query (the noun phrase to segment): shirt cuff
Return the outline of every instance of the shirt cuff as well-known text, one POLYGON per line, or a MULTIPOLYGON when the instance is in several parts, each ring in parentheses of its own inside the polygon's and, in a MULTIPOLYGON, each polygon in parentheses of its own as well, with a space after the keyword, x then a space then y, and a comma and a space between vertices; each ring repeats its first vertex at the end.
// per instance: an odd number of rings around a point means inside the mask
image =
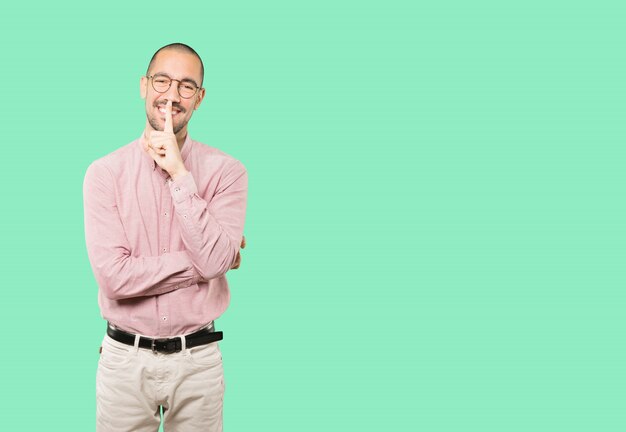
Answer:
POLYGON ((192 196, 197 193, 198 189, 192 174, 189 172, 181 177, 175 180, 170 180, 169 185, 171 194, 174 202, 178 204, 183 202, 187 200, 192 196))

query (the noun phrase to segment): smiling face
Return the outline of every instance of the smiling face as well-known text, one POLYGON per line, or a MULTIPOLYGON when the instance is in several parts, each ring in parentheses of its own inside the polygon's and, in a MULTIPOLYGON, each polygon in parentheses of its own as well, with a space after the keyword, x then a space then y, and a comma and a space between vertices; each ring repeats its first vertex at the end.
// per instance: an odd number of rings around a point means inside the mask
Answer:
POLYGON ((191 54, 170 49, 160 51, 147 75, 155 77, 149 79, 145 76, 141 76, 140 85, 141 98, 145 100, 145 105, 147 120, 147 127, 159 131, 164 131, 165 115, 165 106, 168 100, 172 100, 172 111, 173 131, 178 136, 184 137, 187 132, 187 124, 191 118, 193 111, 199 107, 205 92, 204 88, 198 90, 195 95, 188 99, 181 97, 178 91, 179 79, 184 85, 201 86, 202 79, 200 62, 197 57, 191 54), (157 92, 153 86, 153 80, 161 80, 166 77, 173 79, 170 88, 163 93, 157 92))

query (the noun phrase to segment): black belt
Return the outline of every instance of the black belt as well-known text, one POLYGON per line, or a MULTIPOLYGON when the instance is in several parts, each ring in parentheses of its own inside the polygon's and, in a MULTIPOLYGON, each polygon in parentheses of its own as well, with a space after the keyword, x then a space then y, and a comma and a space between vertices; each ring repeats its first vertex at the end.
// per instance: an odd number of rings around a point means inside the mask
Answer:
MULTIPOLYGON (((169 338, 164 338, 154 339, 141 336, 139 340, 139 347, 143 348, 150 349, 154 352, 172 353, 177 352, 182 350, 182 341, 181 337, 169 338)), ((210 327, 205 327, 195 332, 185 336, 186 344, 186 348, 189 348, 221 340, 223 339, 223 331, 215 332, 212 323, 210 327)), ((113 327, 110 323, 107 323, 107 333, 112 339, 128 345, 134 346, 136 334, 129 333, 113 327)))

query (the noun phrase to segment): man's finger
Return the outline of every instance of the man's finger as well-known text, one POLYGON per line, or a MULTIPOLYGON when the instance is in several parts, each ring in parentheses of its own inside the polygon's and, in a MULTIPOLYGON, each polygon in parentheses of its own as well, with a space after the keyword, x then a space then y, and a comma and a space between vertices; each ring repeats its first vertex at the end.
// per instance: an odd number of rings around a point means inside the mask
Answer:
POLYGON ((165 149, 159 146, 159 147, 152 145, 154 146, 151 146, 150 150, 156 154, 163 156, 165 155, 166 151, 165 149))
POLYGON ((143 140, 143 149, 147 151, 149 147, 150 143, 148 136, 147 137, 146 133, 144 129, 143 140))
POLYGON ((146 151, 147 151, 148 154, 154 158, 158 155, 157 154, 151 146, 148 146, 146 151))
POLYGON ((167 132, 173 134, 172 112, 172 104, 171 100, 168 100, 168 101, 165 108, 166 111, 165 116, 165 121, 164 132, 167 132))
POLYGON ((245 240, 245 236, 242 235, 242 240, 240 248, 241 246, 241 248, 245 248, 246 243, 245 240))
POLYGON ((150 145, 154 148, 156 149, 159 148, 165 148, 170 141, 169 139, 165 140, 161 139, 154 139, 150 141, 150 145))

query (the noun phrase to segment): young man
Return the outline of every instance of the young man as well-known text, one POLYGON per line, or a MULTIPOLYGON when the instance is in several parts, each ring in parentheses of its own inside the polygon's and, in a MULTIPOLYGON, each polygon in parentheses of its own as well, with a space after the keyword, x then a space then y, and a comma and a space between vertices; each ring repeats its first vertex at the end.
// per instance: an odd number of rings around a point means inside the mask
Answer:
POLYGON ((96 431, 158 431, 162 408, 164 431, 221 431, 224 384, 221 352, 217 341, 222 339, 222 332, 215 331, 214 322, 228 307, 230 295, 225 272, 240 265, 239 249, 245 246, 243 234, 247 197, 247 171, 242 163, 224 152, 191 139, 186 126, 204 97, 202 60, 193 49, 183 44, 170 44, 156 51, 140 83, 140 93, 145 102, 147 121, 141 137, 92 163, 87 169, 84 181, 85 236, 89 259, 99 288, 99 304, 102 316, 108 321, 96 374, 96 431))

